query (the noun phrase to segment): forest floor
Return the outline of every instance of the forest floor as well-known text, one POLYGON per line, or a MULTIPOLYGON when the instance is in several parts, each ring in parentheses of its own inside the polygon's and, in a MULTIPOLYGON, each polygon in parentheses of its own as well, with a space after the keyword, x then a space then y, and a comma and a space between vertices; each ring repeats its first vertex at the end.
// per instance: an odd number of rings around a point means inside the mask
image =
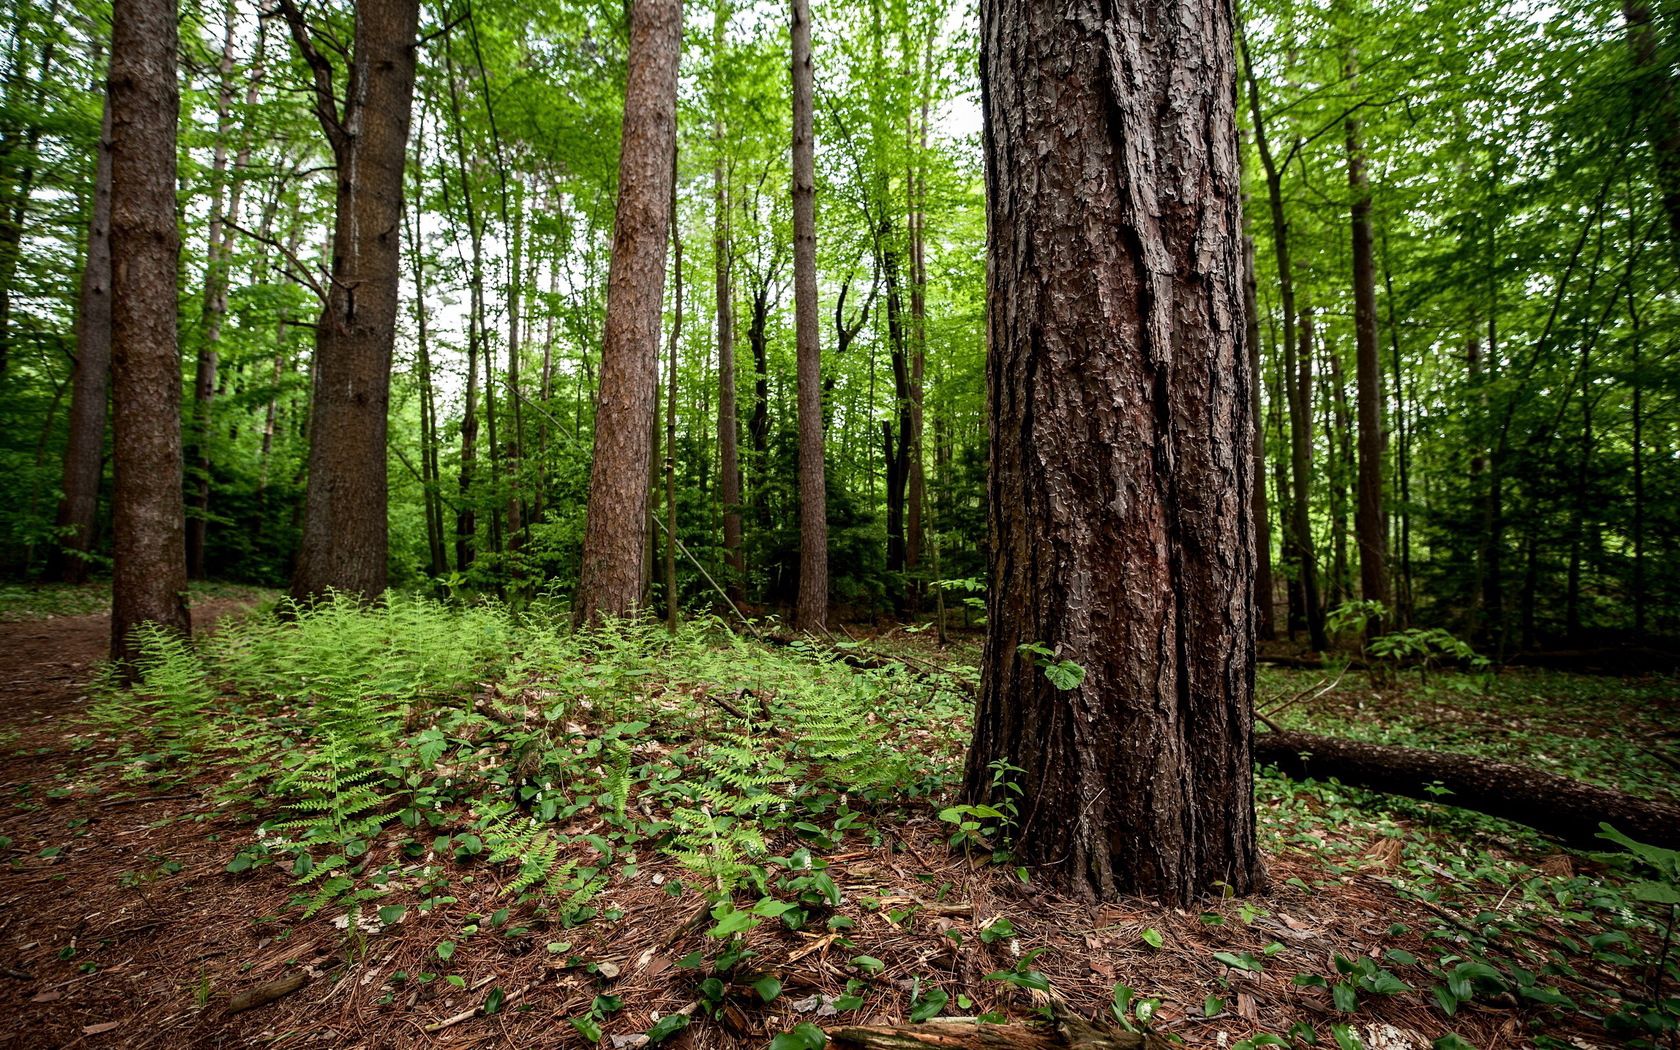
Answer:
MULTIPOLYGON (((764 894, 737 889, 740 911, 695 894, 693 862, 614 828, 607 792, 561 817, 568 849, 606 851, 588 906, 557 913, 508 891, 517 873, 478 857, 470 804, 435 818, 435 848, 389 843, 396 822, 355 847, 405 873, 367 892, 370 908, 300 907, 298 865, 251 864, 256 813, 226 797, 227 767, 173 770, 165 757, 128 753, 119 734, 90 731, 89 685, 108 644, 106 617, 88 613, 0 624, 0 1046, 584 1047, 635 1047, 668 1034, 670 1047, 758 1048, 804 1021, 827 1028, 944 1016, 1032 1019, 1053 994, 1071 1012, 1153 1029, 1191 1046, 1598 1047, 1643 1037, 1663 1046, 1665 949, 1616 863, 1555 848, 1527 831, 1444 807, 1263 775, 1256 791, 1271 887, 1255 897, 1172 911, 1137 900, 1094 907, 1030 883, 976 844, 952 847, 947 793, 968 727, 959 690, 920 698, 895 679, 917 711, 881 712, 883 738, 932 770, 918 792, 858 804, 867 821, 849 825, 847 794, 826 797, 808 822, 767 831, 768 852, 790 854, 764 894), (831 877, 815 897, 788 878, 801 869, 831 877), (787 901, 811 912, 810 928, 790 928, 787 901), (394 867, 404 848, 427 867, 394 867)), ((1450 675, 1375 690, 1352 674, 1315 699, 1296 727, 1523 757, 1649 795, 1675 794, 1676 682, 1517 674, 1487 695, 1450 675)), ((899 633, 873 647, 949 668, 966 657, 899 633)), ((1311 672, 1266 672, 1260 691, 1273 703, 1329 681, 1311 672)), ((633 672, 641 703, 670 706, 680 690, 645 667, 633 672)), ((200 628, 251 604, 257 596, 227 593, 194 604, 200 628)), ((466 709, 538 700, 479 681, 466 709)), ((631 749, 650 769, 672 740, 656 735, 631 749)), ((617 813, 650 811, 619 784, 617 813)), ((755 686, 720 693, 725 707, 752 702, 755 686)))

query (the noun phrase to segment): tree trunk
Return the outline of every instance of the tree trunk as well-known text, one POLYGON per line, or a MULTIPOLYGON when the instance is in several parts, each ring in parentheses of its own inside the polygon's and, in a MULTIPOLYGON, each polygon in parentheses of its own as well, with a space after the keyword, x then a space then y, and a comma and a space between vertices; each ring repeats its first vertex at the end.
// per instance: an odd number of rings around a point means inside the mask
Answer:
POLYGON ((803 630, 821 632, 825 629, 828 599, 826 493, 821 398, 821 380, 814 202, 813 77, 809 0, 792 0, 792 92, 793 108, 792 161, 798 424, 798 462, 800 509, 800 569, 796 621, 803 630))
POLYGON ((1255 737, 1255 761, 1275 764, 1290 777, 1338 778, 1342 782, 1388 793, 1472 809, 1529 826, 1583 849, 1604 849, 1604 841, 1596 837, 1602 821, 1638 840, 1670 848, 1680 847, 1680 805, 1642 800, 1615 790, 1520 766, 1462 754, 1364 743, 1307 734, 1268 732, 1255 737))
POLYGON ((677 633, 679 614, 676 565, 677 521, 676 506, 676 427, 678 383, 678 360, 683 318, 683 289, 682 244, 678 215, 675 172, 676 168, 676 152, 673 148, 672 160, 673 174, 670 204, 674 314, 669 341, 665 435, 664 476, 665 493, 664 584, 667 630, 672 634, 677 633))
POLYGON ((207 255, 198 350, 195 371, 191 445, 184 455, 191 468, 187 483, 191 494, 186 507, 186 553, 189 578, 205 579, 205 545, 208 522, 211 462, 210 447, 214 398, 217 392, 218 350, 222 320, 227 310, 227 287, 226 258, 230 242, 225 227, 224 201, 227 188, 228 137, 231 133, 236 10, 232 1, 224 4, 224 40, 218 68, 217 119, 210 174, 211 195, 207 237, 207 255))
POLYGON ((356 87, 339 107, 330 64, 320 53, 293 0, 279 0, 296 42, 316 78, 315 110, 333 152, 338 174, 329 296, 317 326, 307 485, 301 545, 290 591, 295 599, 309 600, 330 590, 372 598, 384 592, 387 582, 387 442, 390 375, 400 276, 402 190, 416 66, 419 0, 358 0, 355 17, 355 37, 347 80, 356 87))
POLYGON ((748 333, 754 366, 754 393, 753 408, 748 420, 748 433, 754 471, 752 497, 758 529, 766 532, 772 523, 768 497, 769 373, 768 350, 769 277, 765 277, 754 289, 751 320, 748 333))
MULTIPOLYGON (((416 364, 420 404, 421 442, 421 476, 426 524, 429 574, 435 581, 448 574, 448 566, 444 537, 444 521, 440 479, 435 470, 435 453, 438 440, 435 398, 431 364, 428 320, 429 304, 424 263, 425 257, 421 220, 424 201, 424 166, 417 152, 415 163, 416 173, 413 202, 407 217, 413 221, 409 231, 414 289, 413 312, 416 328, 416 364)), ((425 142, 424 117, 417 138, 425 142)))
POLYGON ((630 10, 630 44, 619 174, 619 195, 608 284, 608 300, 592 464, 580 580, 573 614, 580 623, 596 623, 604 616, 629 616, 637 606, 647 534, 648 480, 652 455, 651 433, 657 400, 657 371, 675 144, 677 77, 682 31, 681 0, 633 0, 630 10))
MULTIPOLYGON (((1352 199, 1350 220, 1355 317, 1358 432, 1358 476, 1355 527, 1360 566, 1361 599, 1390 605, 1383 492, 1383 463, 1384 445, 1381 365, 1378 347, 1371 224, 1371 197, 1365 169, 1365 160, 1357 118, 1349 117, 1345 123, 1348 180, 1352 199)), ((1374 616, 1367 622, 1367 635, 1373 637, 1382 632, 1384 619, 1374 616)), ((1348 74, 1357 76, 1357 62, 1349 58, 1348 74)))
POLYGON ((923 460, 924 400, 927 348, 926 315, 926 261, 925 238, 926 206, 926 160, 928 149, 933 73, 934 30, 930 26, 925 43, 918 141, 911 146, 913 161, 907 174, 909 253, 910 257, 911 370, 910 381, 905 569, 909 575, 908 588, 912 612, 916 612, 922 584, 917 578, 924 542, 925 469, 923 460))
POLYGON ((108 410, 111 361, 111 253, 110 236, 112 180, 110 103, 107 97, 97 150, 92 207, 74 332, 75 352, 68 437, 63 460, 63 496, 56 519, 60 538, 50 561, 49 575, 66 583, 79 584, 87 578, 89 555, 93 549, 108 410))
POLYGON ((1243 269, 1245 305, 1245 331, 1251 380, 1250 415, 1253 421, 1253 443, 1251 455, 1254 469, 1251 513, 1254 521, 1256 552, 1255 588, 1257 637, 1268 641, 1276 637, 1274 621, 1274 588, 1272 579, 1270 518, 1265 478, 1265 428, 1262 422, 1260 342, 1260 329, 1253 239, 1245 234, 1243 238, 1243 269))
POLYGON ((1304 610, 1311 646, 1318 651, 1329 647, 1324 625, 1324 611, 1319 592, 1315 548, 1312 538, 1310 516, 1312 468, 1311 429, 1312 353, 1314 330, 1311 306, 1302 310, 1299 327, 1299 346, 1285 357, 1285 385, 1288 396, 1291 440, 1292 512, 1304 610))
POLYGON ((1320 385, 1327 387, 1324 407, 1332 548, 1331 569, 1327 587, 1329 608, 1334 608, 1351 599, 1351 573, 1348 552, 1348 481, 1352 460, 1353 424, 1340 352, 1327 337, 1321 336, 1318 343, 1326 363, 1320 385))
POLYGON ((720 499, 723 509, 723 542, 728 573, 724 584, 729 600, 739 603, 746 569, 742 540, 742 488, 738 446, 739 424, 736 397, 736 371, 734 351, 734 316, 731 281, 728 184, 725 163, 725 125, 723 116, 725 35, 729 19, 729 0, 717 0, 713 29, 713 60, 714 230, 713 237, 718 355, 719 395, 717 423, 720 464, 720 499))
POLYGON ((1328 646, 1318 594, 1316 559, 1310 524, 1310 387, 1303 393, 1297 380, 1297 314, 1289 245, 1290 231, 1282 194, 1282 173, 1271 150, 1265 127, 1257 77, 1245 34, 1241 46, 1255 141, 1265 174, 1275 253, 1279 277, 1286 397, 1289 423, 1291 480, 1289 540, 1285 554, 1293 552, 1296 569, 1294 584, 1313 648, 1322 649, 1328 646))
POLYGON ((185 560, 182 478, 183 464, 179 420, 181 393, 177 337, 177 258, 181 242, 176 219, 176 139, 179 110, 177 72, 177 12, 173 0, 115 0, 109 79, 111 126, 111 248, 113 264, 111 311, 114 448, 113 522, 114 552, 111 658, 133 667, 133 629, 147 621, 184 633, 190 631, 185 560))
POLYGON ((1251 374, 1243 339, 1238 161, 1230 6, 1215 0, 1060 4, 1042 0, 983 0, 981 12, 989 223, 990 592, 980 700, 965 782, 970 800, 1000 802, 993 771, 1022 788, 1015 853, 1051 877, 1101 900, 1138 893, 1179 905, 1220 887, 1246 894, 1262 882, 1252 804, 1253 571, 1251 374), (1068 692, 1067 663, 1084 671, 1068 692), (1061 682, 1053 684, 1044 665, 1053 659, 1061 682))

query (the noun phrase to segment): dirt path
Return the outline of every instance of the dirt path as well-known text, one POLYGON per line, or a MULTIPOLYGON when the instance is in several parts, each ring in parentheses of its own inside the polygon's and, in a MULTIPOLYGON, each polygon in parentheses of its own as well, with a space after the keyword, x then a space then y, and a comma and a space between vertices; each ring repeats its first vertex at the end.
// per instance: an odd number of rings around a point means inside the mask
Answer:
MULTIPOLYGON (((0 624, 0 795, 0 991, 0 1046, 37 1048, 68 1046, 182 1046, 190 1041, 139 1017, 201 952, 216 954, 216 933, 204 926, 207 920, 230 932, 249 925, 220 923, 214 906, 195 911, 198 901, 212 902, 206 877, 220 874, 221 851, 193 822, 149 826, 193 806, 191 789, 151 802, 170 790, 126 779, 100 762, 102 746, 85 742, 86 688, 109 645, 109 617, 95 614, 0 624)), ((200 628, 248 605, 240 599, 214 599, 192 610, 200 628)), ((195 998, 190 987, 179 987, 179 1006, 191 1010, 195 998)))

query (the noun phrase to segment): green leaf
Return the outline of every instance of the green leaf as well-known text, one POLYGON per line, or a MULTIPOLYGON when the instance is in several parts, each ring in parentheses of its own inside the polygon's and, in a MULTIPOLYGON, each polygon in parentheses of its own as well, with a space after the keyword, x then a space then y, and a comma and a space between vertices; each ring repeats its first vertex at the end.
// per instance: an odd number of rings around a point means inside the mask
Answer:
POLYGON ((449 961, 455 953, 456 945, 453 941, 446 940, 439 943, 436 948, 436 953, 440 960, 449 961))
POLYGON ((1224 1002, 1223 998, 1216 996, 1210 995, 1205 998, 1203 1005, 1203 1016, 1210 1018, 1215 1016, 1224 1010, 1224 1002))
POLYGON ((851 964, 871 975, 880 974, 884 969, 884 963, 873 957, 866 955, 861 955, 851 959, 851 964))
POLYGON ((792 1030, 777 1035, 770 1043, 769 1050, 822 1050, 827 1044, 826 1033, 819 1027, 809 1022, 800 1022, 792 1030))
POLYGON ((569 1020, 572 1025, 589 1043, 597 1043, 602 1039, 603 1033, 601 1028, 595 1017, 587 1015, 569 1020))
POLYGON ((782 984, 779 979, 774 976, 765 975, 751 985, 762 1001, 767 1003, 772 1001, 778 997, 782 988, 782 984))
POLYGON ((488 1016, 498 1013, 506 1000, 506 994, 500 986, 492 986, 483 1007, 483 1013, 488 1016))
POLYGON ((1350 982, 1342 981, 1332 986, 1331 991, 1336 1008, 1340 1011, 1346 1013, 1356 1012, 1358 1001, 1357 987, 1350 982))
POLYGON ((1331 1026, 1331 1033, 1340 1050, 1364 1050, 1364 1044, 1350 1026, 1337 1024, 1331 1026))
POLYGON ((948 1001, 948 995, 942 990, 935 988, 926 992, 916 1004, 912 1007, 909 1018, 912 1023, 922 1023, 938 1015, 944 1008, 948 1001))
POLYGON ((1163 946, 1164 940, 1162 935, 1158 930, 1151 928, 1146 928, 1141 932, 1140 936, 1144 943, 1155 949, 1159 949, 1163 946))
POLYGON ((664 1016, 657 1021, 645 1033, 650 1044, 660 1043, 684 1029, 689 1023, 689 1016, 682 1013, 675 1013, 664 1016))

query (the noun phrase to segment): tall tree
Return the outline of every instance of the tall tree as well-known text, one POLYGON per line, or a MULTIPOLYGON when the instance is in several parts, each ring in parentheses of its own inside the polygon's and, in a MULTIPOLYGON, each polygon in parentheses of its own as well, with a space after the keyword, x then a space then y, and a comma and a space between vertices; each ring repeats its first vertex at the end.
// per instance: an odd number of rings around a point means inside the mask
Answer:
POLYGON ((307 600, 331 589, 373 597, 385 591, 387 580, 387 416, 400 272, 402 189, 417 59, 419 0, 358 0, 355 12, 355 37, 342 91, 335 84, 335 68, 321 51, 294 0, 278 0, 295 43, 313 77, 315 113, 330 145, 337 173, 332 256, 327 300, 316 328, 316 380, 311 404, 310 441, 303 533, 291 590, 294 597, 307 600))
POLYGON ((130 665, 134 656, 133 629, 147 621, 184 633, 190 631, 185 562, 180 413, 181 379, 177 341, 177 256, 181 242, 176 219, 176 141, 180 94, 176 71, 177 17, 175 0, 114 0, 109 85, 111 124, 111 248, 113 264, 111 333, 114 427, 112 658, 130 665))
POLYGON ((66 583, 84 582, 93 545, 108 409, 111 360, 111 133, 109 100, 107 96, 97 150, 91 212, 81 277, 75 326, 75 353, 68 438, 63 456, 62 497, 56 521, 61 541, 54 549, 50 574, 66 583))
POLYGON ((233 83, 237 11, 231 0, 224 4, 224 40, 218 68, 217 117, 210 175, 211 195, 207 236, 207 258, 195 374, 190 447, 185 452, 189 465, 186 537, 188 573, 194 579, 206 577, 205 548, 209 513, 213 400, 217 391, 218 353, 222 322, 227 310, 227 258, 231 240, 224 225, 231 217, 223 211, 227 193, 228 141, 232 129, 233 83))
POLYGON ((1074 0, 983 0, 981 12, 991 303, 987 382, 992 414, 988 498, 991 581, 981 691, 965 786, 971 800, 991 798, 998 761, 1018 768, 1021 816, 1015 852, 1094 898, 1141 893, 1179 904, 1221 885, 1245 894, 1261 881, 1252 798, 1253 554, 1250 370, 1244 343, 1231 8, 1221 0, 1074 0))
MULTIPOLYGON (((1344 123, 1348 181, 1351 197, 1350 222, 1353 288, 1355 305, 1358 476, 1355 527, 1360 566, 1361 599, 1388 605, 1387 528, 1384 507, 1384 449, 1382 373, 1377 328, 1371 213, 1372 203, 1358 118, 1349 114, 1344 123)), ((1358 76, 1357 59, 1350 56, 1345 71, 1350 82, 1358 76)), ((1368 633, 1375 635, 1382 630, 1382 618, 1373 616, 1368 624, 1368 633)))
POLYGON ((745 572, 741 509, 742 491, 739 452, 739 421, 736 394, 736 371, 734 351, 734 312, 732 296, 728 184, 725 151, 726 124, 724 119, 726 34, 729 17, 729 0, 717 0, 714 12, 712 48, 713 75, 713 179, 714 201, 713 236, 719 387, 717 424, 720 466, 719 498, 723 508, 723 538, 728 574, 724 584, 731 601, 739 601, 745 572))
MULTIPOLYGON (((1240 41, 1255 146, 1262 163, 1267 190, 1282 316, 1282 337, 1290 453, 1289 459, 1291 488, 1285 555, 1293 555, 1296 573, 1295 584, 1313 648, 1322 649, 1328 646, 1318 588, 1316 558, 1310 523, 1311 421, 1310 398, 1296 378, 1302 365, 1297 359, 1297 323, 1296 296, 1290 248, 1290 227, 1282 191, 1282 174, 1294 150, 1280 164, 1271 147, 1261 104, 1259 78, 1245 32, 1240 41)), ((1290 623, 1291 638, 1296 628, 1290 623)))
POLYGON ((578 622, 596 622, 603 616, 628 616, 637 608, 648 541, 648 509, 663 292, 674 168, 677 84, 682 29, 681 0, 633 0, 629 10, 630 36, 619 169, 618 205, 615 221, 596 419, 611 422, 596 428, 581 571, 574 610, 578 622))
POLYGON ((824 437, 822 420, 818 290, 816 281, 815 180, 813 133, 813 74, 809 0, 792 0, 792 153, 795 319, 798 419, 798 454, 800 521, 800 567, 796 616, 800 628, 821 632, 826 626, 828 595, 828 553, 824 437))

